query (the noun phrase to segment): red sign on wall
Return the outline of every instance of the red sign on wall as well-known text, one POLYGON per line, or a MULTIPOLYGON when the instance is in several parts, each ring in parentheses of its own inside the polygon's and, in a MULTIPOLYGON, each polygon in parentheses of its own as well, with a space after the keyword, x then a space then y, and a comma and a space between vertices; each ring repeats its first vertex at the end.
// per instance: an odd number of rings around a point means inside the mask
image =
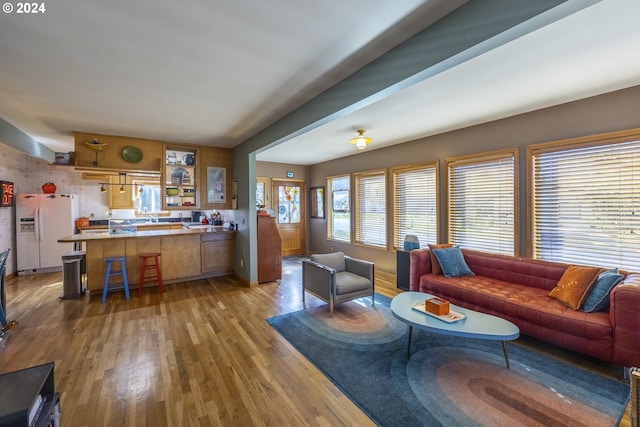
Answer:
POLYGON ((0 181, 0 207, 14 206, 14 183, 6 181, 0 181))

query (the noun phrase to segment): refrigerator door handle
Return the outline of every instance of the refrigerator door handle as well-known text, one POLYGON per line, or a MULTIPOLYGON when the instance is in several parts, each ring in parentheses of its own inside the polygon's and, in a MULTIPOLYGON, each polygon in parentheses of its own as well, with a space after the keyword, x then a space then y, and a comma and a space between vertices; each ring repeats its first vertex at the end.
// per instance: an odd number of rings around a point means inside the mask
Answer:
POLYGON ((43 232, 44 230, 40 228, 44 225, 43 224, 41 218, 42 213, 42 209, 39 207, 36 208, 35 221, 35 235, 36 241, 42 241, 43 232))

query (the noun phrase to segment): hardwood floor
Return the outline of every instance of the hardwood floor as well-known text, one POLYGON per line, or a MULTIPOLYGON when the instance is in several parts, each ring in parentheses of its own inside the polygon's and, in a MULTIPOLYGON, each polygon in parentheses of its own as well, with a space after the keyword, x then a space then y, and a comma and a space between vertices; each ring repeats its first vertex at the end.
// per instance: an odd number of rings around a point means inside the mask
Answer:
MULTIPOLYGON (((269 325, 266 318, 302 309, 299 266, 285 258, 282 281, 248 288, 231 278, 201 280, 165 286, 165 293, 158 294, 156 288, 146 289, 140 298, 132 291, 130 300, 125 300, 123 292, 109 293, 106 305, 101 303, 98 295, 66 300, 57 298, 62 293, 61 273, 7 278, 7 317, 18 321, 19 325, 7 332, 4 349, 0 354, 0 372, 4 373, 50 361, 55 361, 55 385, 61 394, 62 426, 371 426, 373 422, 269 325)), ((391 297, 397 293, 394 275, 376 272, 376 291, 391 297)), ((307 307, 325 304, 308 294, 307 307)))

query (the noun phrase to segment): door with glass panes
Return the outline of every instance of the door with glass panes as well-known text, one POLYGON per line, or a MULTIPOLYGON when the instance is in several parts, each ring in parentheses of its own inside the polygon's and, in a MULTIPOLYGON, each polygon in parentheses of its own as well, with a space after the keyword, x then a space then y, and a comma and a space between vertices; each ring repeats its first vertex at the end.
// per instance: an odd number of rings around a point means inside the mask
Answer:
POLYGON ((273 208, 275 211, 276 222, 281 236, 282 244, 282 256, 305 255, 305 231, 306 187, 304 182, 295 180, 280 180, 272 179, 272 186, 273 208))

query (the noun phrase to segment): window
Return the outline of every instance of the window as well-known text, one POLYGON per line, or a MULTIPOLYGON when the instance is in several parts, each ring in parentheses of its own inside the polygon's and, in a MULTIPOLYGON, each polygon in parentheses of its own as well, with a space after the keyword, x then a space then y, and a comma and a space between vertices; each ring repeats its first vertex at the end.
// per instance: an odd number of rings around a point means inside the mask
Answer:
POLYGON ((162 206, 162 201, 161 197, 162 193, 160 184, 156 181, 156 182, 140 180, 134 180, 136 194, 134 194, 134 198, 136 198, 136 204, 138 207, 138 214, 158 213, 161 212, 162 206))
POLYGON ((542 259, 570 263, 622 268, 627 270, 640 271, 640 135, 634 134, 616 140, 599 138, 601 140, 544 145, 531 147, 533 256, 542 259))
POLYGON ((453 159, 448 159, 448 205, 449 217, 448 226, 450 242, 465 248, 509 255, 513 255, 516 246, 515 231, 516 206, 515 193, 517 186, 517 177, 516 166, 517 150, 510 150, 506 152, 495 153, 481 156, 453 159))
POLYGON ((386 248, 387 244, 386 201, 386 170, 354 174, 355 180, 355 240, 357 243, 379 247, 386 248))
POLYGON ((395 248, 402 248, 404 244, 404 238, 408 234, 417 236, 421 246, 425 248, 428 243, 437 243, 437 188, 438 162, 430 164, 411 167, 398 168, 392 169, 393 179, 393 198, 394 220, 393 228, 394 234, 393 241, 395 248))
POLYGON ((329 204, 328 215, 329 213, 327 232, 328 238, 338 240, 346 241, 350 242, 351 238, 350 192, 350 175, 330 177, 327 180, 327 187, 329 190, 329 204))

